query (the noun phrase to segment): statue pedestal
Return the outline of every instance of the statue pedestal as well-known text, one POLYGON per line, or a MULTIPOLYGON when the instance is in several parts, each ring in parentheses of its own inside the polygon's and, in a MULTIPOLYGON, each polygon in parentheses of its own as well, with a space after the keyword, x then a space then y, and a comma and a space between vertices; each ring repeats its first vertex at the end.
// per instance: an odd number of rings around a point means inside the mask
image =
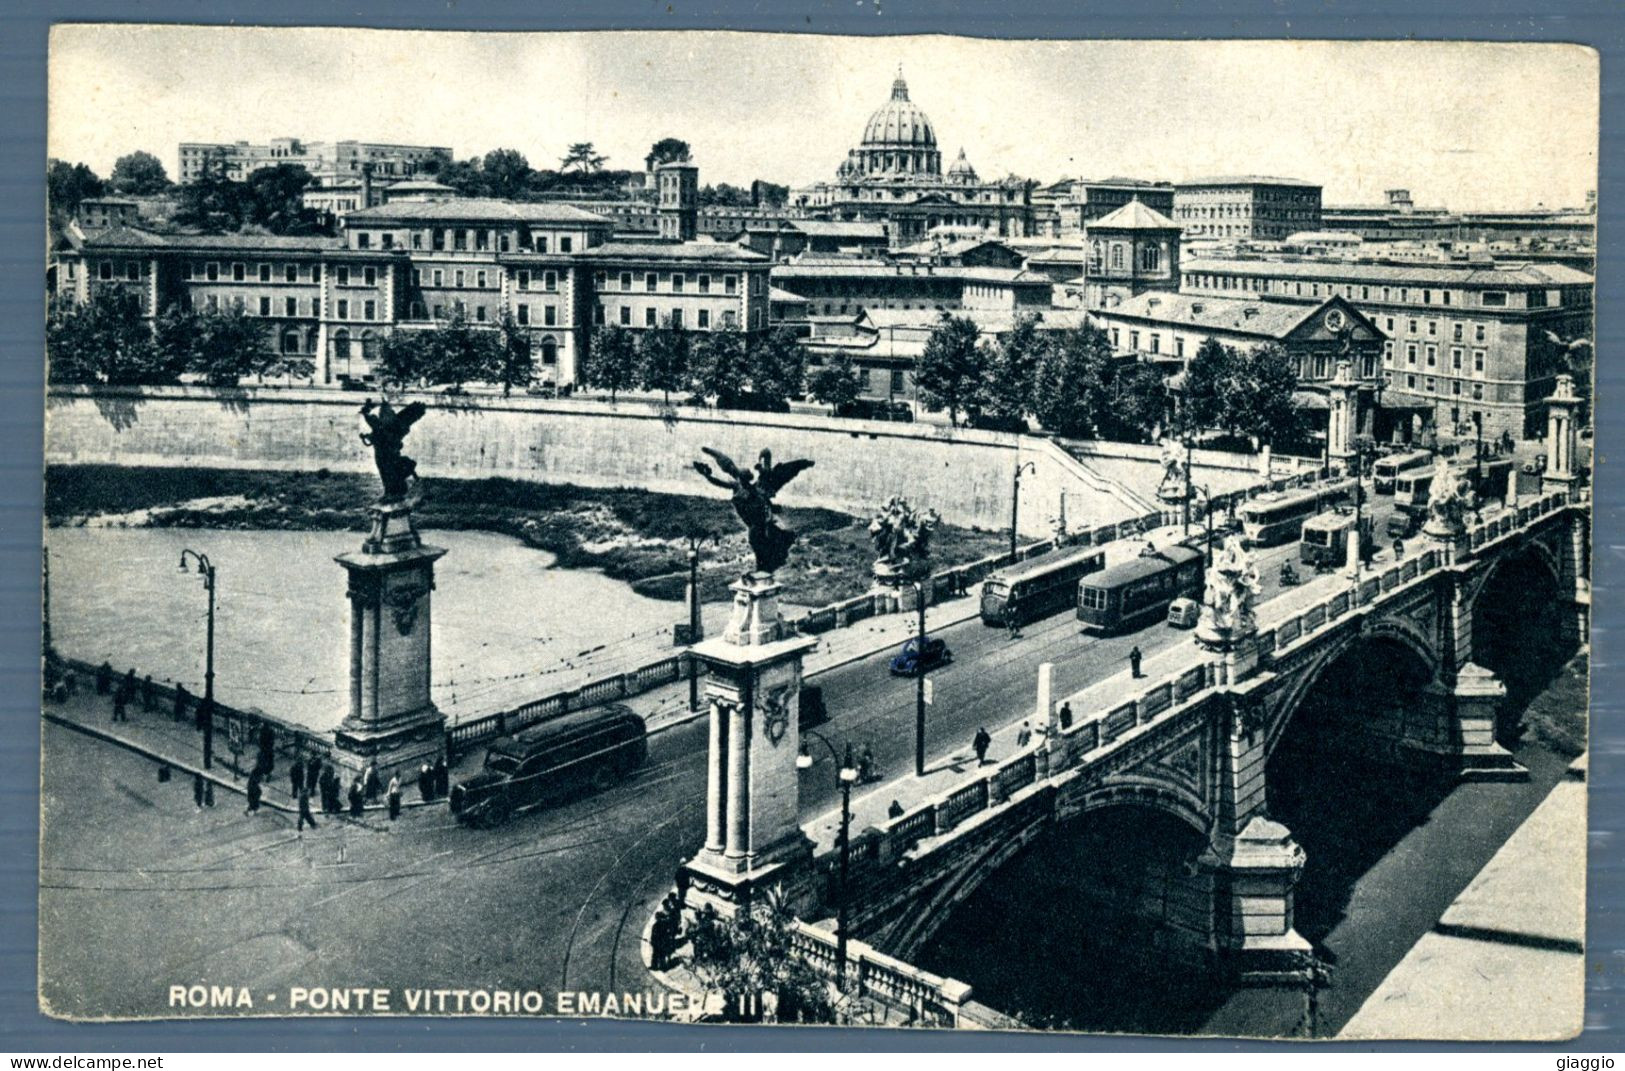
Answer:
POLYGON ((1157 489, 1157 498, 1166 505, 1177 506, 1185 502, 1191 493, 1188 479, 1184 477, 1176 478, 1165 478, 1157 489))
POLYGON ((791 633, 778 617, 773 575, 753 572, 736 583, 734 616, 723 636, 693 646, 692 655, 706 663, 705 696, 709 713, 706 842, 678 873, 688 909, 697 910, 707 903, 728 916, 750 901, 753 891, 766 885, 784 885, 795 903, 812 895, 809 868, 801 865, 811 859, 812 845, 801 829, 799 811, 799 708, 803 657, 819 640, 791 633))
POLYGON ((1249 625, 1245 627, 1225 626, 1216 623, 1210 607, 1204 606, 1195 633, 1195 641, 1202 648, 1222 655, 1225 668, 1225 682, 1232 684, 1249 676, 1258 668, 1260 657, 1257 641, 1257 625, 1249 625))
POLYGON ((873 582, 869 593, 876 599, 876 612, 905 612, 917 610, 922 594, 926 607, 934 604, 935 586, 931 581, 931 561, 928 557, 897 562, 880 559, 872 563, 873 582), (915 580, 924 581, 920 589, 915 588, 915 580))
POLYGON ((348 574, 347 596, 351 605, 349 714, 334 732, 334 759, 341 768, 355 773, 374 763, 384 783, 393 775, 414 776, 423 762, 432 763, 445 753, 445 717, 435 707, 430 696, 431 606, 435 562, 446 553, 445 549, 423 545, 413 523, 410 505, 393 501, 369 507, 373 527, 360 550, 335 557, 348 574))

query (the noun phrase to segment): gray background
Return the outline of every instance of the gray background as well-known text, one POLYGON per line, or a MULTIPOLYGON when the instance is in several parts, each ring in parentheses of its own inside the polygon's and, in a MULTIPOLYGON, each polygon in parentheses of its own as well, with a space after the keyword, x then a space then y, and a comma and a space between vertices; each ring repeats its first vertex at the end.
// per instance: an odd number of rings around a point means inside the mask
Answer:
MULTIPOLYGON (((1618 321, 1625 308, 1615 241, 1624 195, 1621 61, 1625 61, 1625 16, 1617 3, 1388 0, 1360 5, 1294 0, 1265 3, 1067 3, 1027 0, 1014 13, 998 0, 934 4, 910 0, 829 0, 791 5, 737 0, 609 0, 544 6, 532 0, 345 0, 283 0, 273 6, 235 0, 146 0, 111 2, 2 0, 0 7, 0 431, 0 721, 21 730, 0 733, 0 1048, 14 1053, 311 1050, 709 1049, 714 1050, 1132 1051, 1257 1050, 1291 1045, 1055 1035, 681 1026, 610 1021, 482 1019, 313 1019, 88 1025, 57 1022, 39 1014, 34 989, 38 831, 38 689, 41 484, 46 41, 52 21, 150 21, 479 30, 574 29, 716 29, 883 35, 945 33, 990 37, 1136 37, 1403 38, 1556 41, 1587 43, 1602 50, 1602 134, 1598 278, 1596 468, 1586 1032, 1571 1044, 1497 1048, 1592 1051, 1625 1050, 1625 837, 1621 766, 1625 672, 1615 662, 1625 610, 1612 601, 1621 592, 1625 479, 1609 463, 1625 432, 1614 404, 1625 395, 1625 372, 1612 366, 1625 338, 1618 321)), ((1363 1050, 1452 1048, 1396 1043, 1356 1046, 1363 1050)))

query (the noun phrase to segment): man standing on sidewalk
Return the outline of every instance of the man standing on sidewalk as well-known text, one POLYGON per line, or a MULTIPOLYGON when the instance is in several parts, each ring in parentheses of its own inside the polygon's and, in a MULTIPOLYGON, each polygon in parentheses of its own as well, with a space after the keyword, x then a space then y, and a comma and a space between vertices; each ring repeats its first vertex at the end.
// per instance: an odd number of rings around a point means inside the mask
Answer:
POLYGON ((1141 671, 1142 653, 1136 644, 1131 650, 1128 657, 1131 665, 1132 678, 1140 678, 1142 675, 1141 671))
POLYGON ((392 822, 399 817, 402 799, 400 782, 398 776, 392 776, 388 786, 387 795, 389 818, 392 822))
POLYGON ((298 794, 298 824, 296 832, 301 832, 307 823, 313 829, 318 828, 311 810, 310 801, 310 792, 301 790, 298 794))
POLYGON ((979 766, 984 765, 986 761, 986 756, 991 744, 991 738, 985 727, 979 727, 973 739, 973 749, 976 755, 979 766))
POLYGON ((245 814, 252 815, 257 812, 261 803, 263 790, 261 782, 261 774, 257 770, 250 775, 247 785, 247 805, 245 814))

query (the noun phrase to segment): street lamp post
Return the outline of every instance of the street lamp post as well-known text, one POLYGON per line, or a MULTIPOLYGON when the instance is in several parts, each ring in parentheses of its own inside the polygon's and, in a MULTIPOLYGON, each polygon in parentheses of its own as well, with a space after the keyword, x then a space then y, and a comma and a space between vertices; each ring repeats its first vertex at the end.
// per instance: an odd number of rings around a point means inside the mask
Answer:
POLYGON ((917 612, 916 664, 916 715, 915 768, 917 776, 924 777, 925 769, 926 699, 925 693, 926 677, 924 666, 926 635, 926 613, 925 580, 915 580, 917 612))
POLYGON ((188 557, 196 561, 198 574, 202 575, 207 595, 206 661, 203 705, 203 764, 205 769, 212 768, 214 710, 216 570, 206 555, 187 548, 182 551, 179 564, 180 571, 186 572, 188 557))
POLYGON ((1475 494, 1479 493, 1483 477, 1482 471, 1483 443, 1482 413, 1476 410, 1472 414, 1472 419, 1475 426, 1475 471, 1474 476, 1475 494))
MULTIPOLYGON (((836 964, 837 986, 844 992, 846 984, 848 913, 848 890, 850 856, 851 787, 858 780, 858 771, 853 760, 851 743, 846 743, 844 760, 839 758, 834 747, 827 738, 813 730, 805 730, 806 734, 815 737, 829 749, 831 756, 838 764, 837 778, 842 798, 840 830, 840 871, 837 898, 837 937, 836 964)), ((814 762, 804 740, 796 759, 797 768, 803 770, 810 768, 814 762)))
POLYGON ((1012 497, 1012 528, 1010 538, 1010 558, 1014 563, 1017 552, 1020 481, 1024 470, 1036 472, 1035 464, 1031 461, 1017 463, 1014 473, 1012 497))
MULTIPOLYGON (((689 571, 688 593, 689 611, 689 646, 699 643, 703 635, 698 580, 699 547, 713 537, 708 534, 692 534, 686 537, 688 546, 687 555, 689 571)), ((698 660, 690 656, 688 677, 689 689, 689 707, 691 711, 699 710, 699 692, 698 685, 699 675, 698 660)))
POLYGON ((1186 454, 1184 476, 1186 483, 1186 490, 1184 495, 1182 521, 1182 536, 1188 536, 1190 523, 1190 509, 1194 488, 1192 481, 1192 463, 1194 440, 1193 435, 1187 434, 1184 438, 1184 444, 1186 448, 1186 454))

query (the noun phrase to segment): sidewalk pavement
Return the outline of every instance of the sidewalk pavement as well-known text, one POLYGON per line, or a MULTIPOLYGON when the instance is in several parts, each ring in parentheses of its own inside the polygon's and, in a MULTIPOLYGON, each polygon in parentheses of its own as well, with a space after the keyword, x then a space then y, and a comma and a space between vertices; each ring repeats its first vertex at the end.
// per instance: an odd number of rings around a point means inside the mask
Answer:
POLYGON ((1561 1040, 1576 1037, 1583 1025, 1586 969, 1584 951, 1587 793, 1584 778, 1587 757, 1583 755, 1449 908, 1437 924, 1400 961, 1337 1036, 1339 1040, 1406 1038, 1428 1040, 1519 1041, 1561 1040))
MULTIPOLYGON (((112 721, 112 695, 97 695, 93 681, 85 681, 65 702, 43 701, 42 717, 76 732, 120 746, 168 766, 181 778, 201 777, 239 798, 246 796, 248 773, 232 771, 232 755, 225 747, 224 733, 216 732, 213 767, 205 771, 202 764, 202 733, 194 727, 190 711, 181 722, 172 717, 173 704, 163 704, 150 711, 144 710, 138 700, 127 706, 127 721, 112 721)), ((275 774, 262 782, 262 808, 291 815, 298 814, 297 799, 291 793, 286 757, 280 757, 275 774)), ((445 800, 422 802, 415 781, 402 785, 402 816, 415 809, 442 806, 445 800)), ((359 823, 382 828, 389 826, 386 802, 368 804, 359 823)), ((322 815, 317 800, 311 802, 318 821, 337 818, 358 822, 347 813, 322 815)))

